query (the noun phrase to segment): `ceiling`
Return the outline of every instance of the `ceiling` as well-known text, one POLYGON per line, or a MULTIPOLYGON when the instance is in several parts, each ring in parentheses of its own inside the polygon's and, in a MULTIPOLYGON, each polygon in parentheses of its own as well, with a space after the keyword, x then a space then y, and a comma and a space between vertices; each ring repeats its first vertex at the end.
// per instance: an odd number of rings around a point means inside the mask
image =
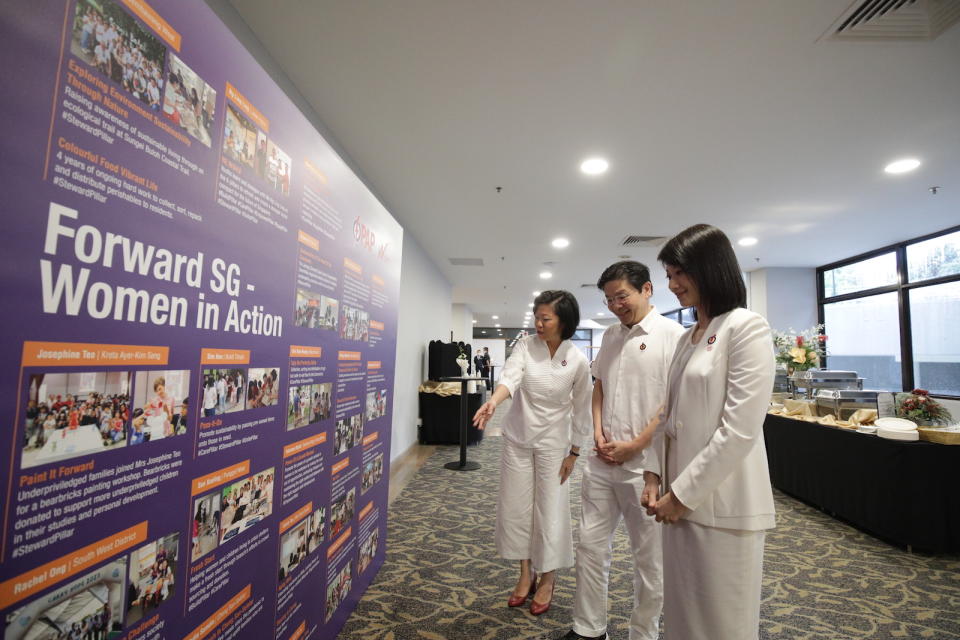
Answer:
POLYGON ((696 222, 719 225, 734 239, 756 235, 759 245, 737 251, 743 268, 815 266, 958 224, 960 215, 960 26, 925 42, 841 42, 820 40, 850 6, 849 0, 687 2, 548 0, 276 0, 229 0, 313 108, 389 210, 423 248, 453 285, 454 302, 469 304, 479 324, 519 325, 535 290, 564 287, 577 293, 585 318, 606 311, 595 288, 582 288, 622 254, 651 265, 656 303, 661 309, 676 307, 655 260, 657 249, 620 247, 626 235, 669 236, 696 222), (911 155, 924 162, 914 173, 892 177, 882 171, 889 161, 911 155), (581 160, 596 153, 610 160, 609 172, 590 178, 578 170, 581 160), (482 258, 483 267, 450 265, 449 258, 482 258), (552 249, 549 241, 560 235, 571 240, 567 250, 552 249), (551 261, 549 282, 537 278, 551 261))

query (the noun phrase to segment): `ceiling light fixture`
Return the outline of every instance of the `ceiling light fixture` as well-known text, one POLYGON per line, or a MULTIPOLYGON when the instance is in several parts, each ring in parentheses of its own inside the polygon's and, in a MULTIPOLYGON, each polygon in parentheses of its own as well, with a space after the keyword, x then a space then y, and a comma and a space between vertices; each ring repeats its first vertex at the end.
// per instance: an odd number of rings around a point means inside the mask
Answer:
POLYGON ((565 238, 559 237, 552 240, 551 244, 554 248, 561 249, 568 247, 571 242, 565 238))
POLYGON ((541 293, 541 291, 534 291, 532 292, 534 296, 539 296, 541 293))
POLYGON ((907 158, 893 161, 885 167, 884 171, 891 174, 900 174, 909 172, 914 170, 920 166, 921 162, 914 158, 907 158))
POLYGON ((539 273, 540 280, 541 279, 548 279, 552 278, 552 273, 548 271, 543 271, 539 273))
POLYGON ((528 307, 532 308, 534 307, 534 303, 530 303, 529 302, 528 307))
POLYGON ((497 315, 492 315, 491 318, 495 320, 499 319, 499 316, 497 315))
POLYGON ((580 166, 580 170, 587 175, 600 175, 606 172, 610 166, 606 159, 598 157, 590 158, 583 161, 580 166))
POLYGON ((758 239, 754 237, 743 237, 738 241, 738 245, 745 247, 753 246, 758 243, 758 239))
POLYGON ((501 326, 498 322, 498 324, 495 324, 495 327, 499 328, 501 326))
POLYGON ((477 324, 475 323, 479 322, 475 319, 473 319, 472 322, 473 324, 477 324))

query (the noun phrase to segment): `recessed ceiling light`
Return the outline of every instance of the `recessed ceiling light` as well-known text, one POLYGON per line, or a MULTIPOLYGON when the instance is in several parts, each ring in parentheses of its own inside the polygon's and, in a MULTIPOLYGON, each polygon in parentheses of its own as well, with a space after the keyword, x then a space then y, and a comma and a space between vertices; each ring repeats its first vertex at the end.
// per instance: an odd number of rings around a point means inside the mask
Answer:
POLYGON ((754 237, 742 237, 738 242, 739 246, 747 247, 757 245, 758 239, 754 237))
POLYGON ((501 326, 498 322, 498 324, 495 324, 495 327, 499 328, 501 326))
POLYGON ((473 318, 472 323, 476 324, 478 322, 475 318, 474 320, 473 318))
POLYGON ((567 238, 555 238, 551 243, 552 247, 560 249, 565 248, 569 246, 570 242, 567 238))
POLYGON ((605 314, 602 312, 598 312, 597 311, 596 316, 602 316, 605 314))
POLYGON ((532 292, 534 296, 539 296, 541 293, 541 291, 534 291, 532 292))
POLYGON ((528 307, 532 308, 534 307, 534 303, 530 303, 529 302, 528 307))
POLYGON ((548 279, 552 278, 552 273, 548 271, 544 271, 539 273, 540 280, 541 279, 548 279))
POLYGON ((481 334, 485 334, 487 333, 484 329, 483 331, 482 329, 481 334))
POLYGON ((498 315, 491 315, 492 319, 496 320, 500 318, 499 317, 498 315))
POLYGON ((581 164, 580 168, 582 172, 588 175, 599 175, 605 173, 609 167, 608 161, 603 158, 595 157, 584 160, 581 164))
POLYGON ((920 161, 914 158, 905 158, 892 162, 885 167, 884 171, 891 174, 899 174, 908 172, 920 167, 920 161))

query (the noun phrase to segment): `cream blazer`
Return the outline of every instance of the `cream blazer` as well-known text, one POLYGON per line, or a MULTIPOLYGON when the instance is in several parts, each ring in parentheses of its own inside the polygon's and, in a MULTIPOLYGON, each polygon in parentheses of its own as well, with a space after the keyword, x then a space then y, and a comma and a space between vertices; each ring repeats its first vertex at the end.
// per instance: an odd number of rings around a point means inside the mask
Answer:
POLYGON ((683 368, 681 356, 695 329, 689 329, 681 338, 672 362, 669 377, 667 414, 658 429, 658 446, 665 462, 664 492, 670 491, 692 511, 684 517, 705 526, 744 530, 763 530, 775 527, 775 513, 763 435, 763 425, 776 372, 770 328, 762 316, 741 307, 713 319, 683 368))

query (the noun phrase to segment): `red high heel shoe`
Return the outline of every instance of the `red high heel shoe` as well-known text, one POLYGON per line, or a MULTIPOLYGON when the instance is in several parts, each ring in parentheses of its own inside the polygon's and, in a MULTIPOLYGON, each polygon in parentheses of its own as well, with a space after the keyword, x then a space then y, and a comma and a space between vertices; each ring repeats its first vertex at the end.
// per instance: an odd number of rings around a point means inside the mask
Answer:
POLYGON ((536 591, 536 575, 533 574, 530 588, 528 593, 522 596, 511 595, 508 601, 508 607, 519 607, 524 605, 528 598, 532 598, 536 591))
POLYGON ((531 600, 530 606, 529 610, 532 615, 537 616, 541 615, 547 612, 550 608, 552 601, 553 591, 554 585, 551 590, 550 597, 546 603, 542 604, 538 603, 534 600, 531 600))

